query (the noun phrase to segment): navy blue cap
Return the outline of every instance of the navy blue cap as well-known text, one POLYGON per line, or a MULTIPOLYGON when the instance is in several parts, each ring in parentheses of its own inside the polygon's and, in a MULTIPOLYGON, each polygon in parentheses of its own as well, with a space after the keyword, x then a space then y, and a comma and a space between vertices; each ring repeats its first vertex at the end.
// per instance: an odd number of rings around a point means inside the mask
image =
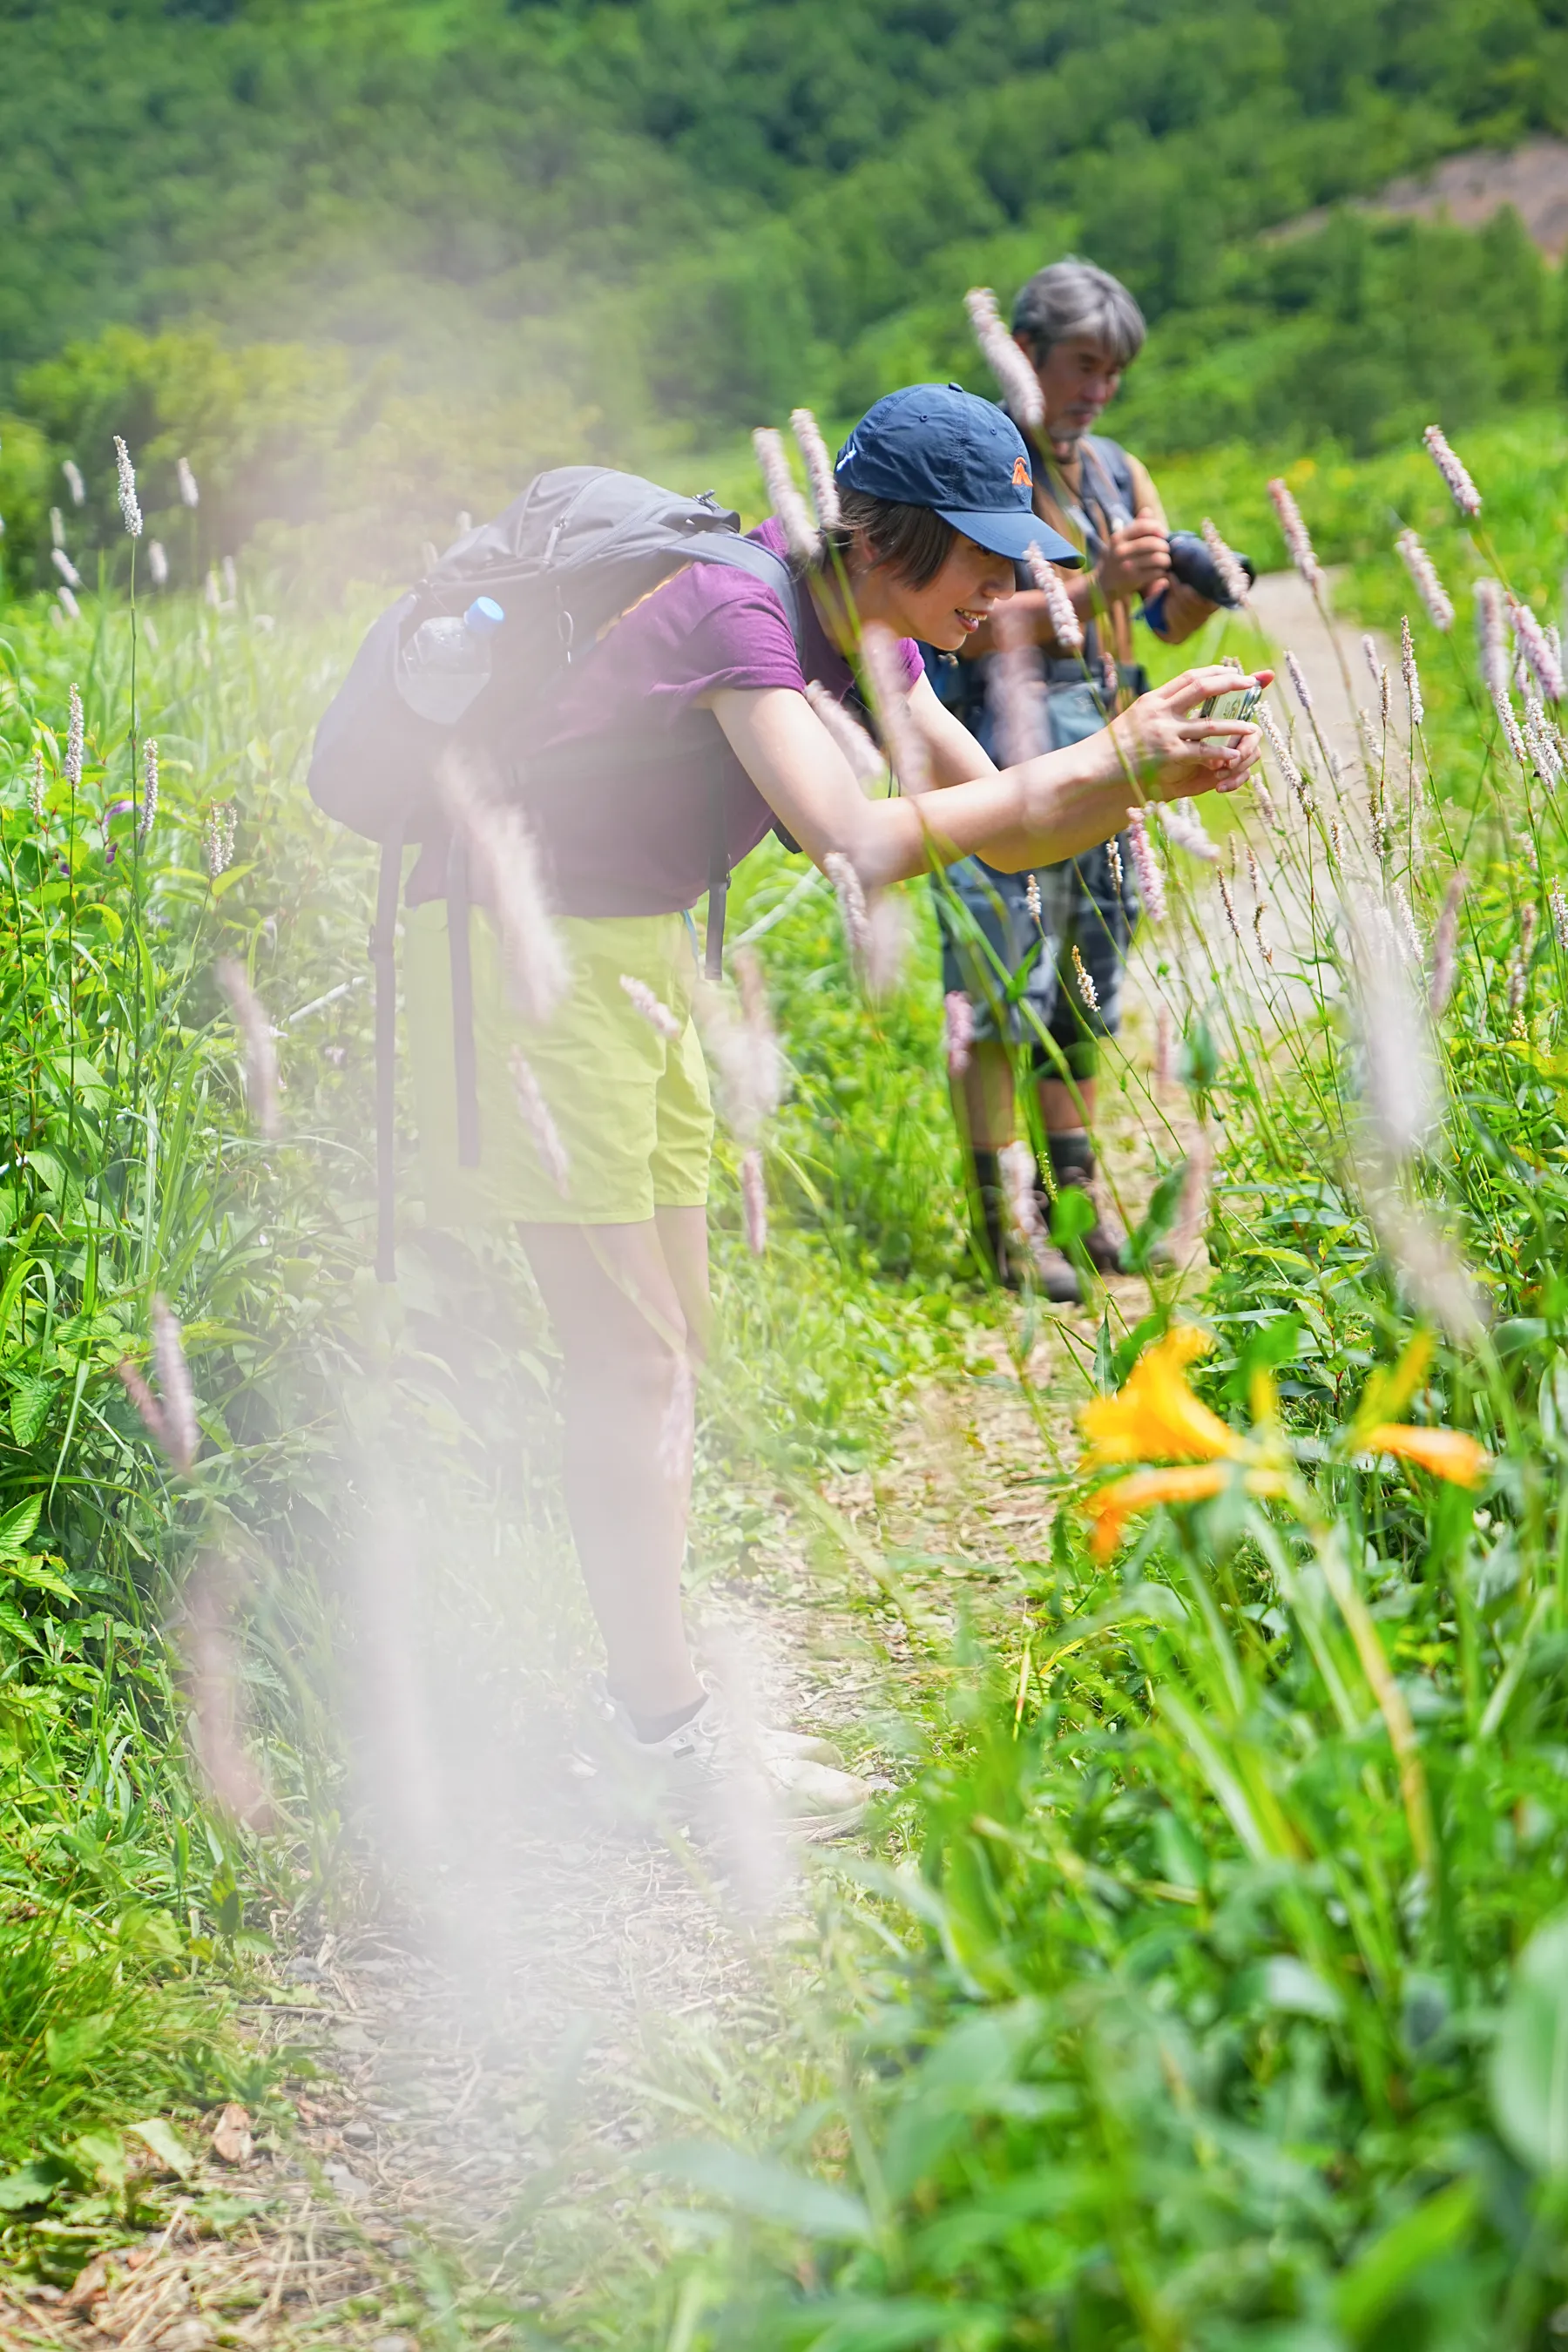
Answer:
POLYGON ((1003 409, 954 385, 919 385, 891 393, 870 408, 838 454, 835 469, 838 481, 884 501, 926 507, 987 551, 1022 563, 1033 544, 1052 562, 1076 568, 1084 558, 1070 541, 1042 521, 1034 512, 1031 459, 1023 437, 1003 409))

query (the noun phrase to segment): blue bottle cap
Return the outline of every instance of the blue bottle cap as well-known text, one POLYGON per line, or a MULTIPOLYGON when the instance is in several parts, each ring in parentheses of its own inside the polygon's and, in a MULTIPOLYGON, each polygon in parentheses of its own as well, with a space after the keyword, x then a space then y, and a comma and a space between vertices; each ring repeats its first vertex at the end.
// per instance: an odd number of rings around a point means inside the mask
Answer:
POLYGON ((464 614, 465 625, 472 633, 482 635, 493 631, 501 625, 505 617, 503 608, 492 598, 481 595, 473 601, 464 614))

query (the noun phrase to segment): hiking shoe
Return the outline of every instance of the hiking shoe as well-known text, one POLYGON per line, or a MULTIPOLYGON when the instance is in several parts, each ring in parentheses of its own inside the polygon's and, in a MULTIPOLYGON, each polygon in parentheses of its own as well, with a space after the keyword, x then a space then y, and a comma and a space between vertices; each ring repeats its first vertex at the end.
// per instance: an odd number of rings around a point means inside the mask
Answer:
MULTIPOLYGON (((1046 1138, 1053 1187, 1059 1192, 1068 1188, 1083 1192, 1092 1203, 1097 1160, 1089 1137, 1084 1129, 1052 1132, 1046 1138)), ((1100 1275, 1121 1271, 1122 1244, 1112 1235, 1096 1208, 1095 1221, 1078 1244, 1100 1275)), ((1050 1202, 1041 1198, 1042 1219, 1049 1224, 1050 1202)))
POLYGON ((859 1822, 872 1792, 867 1783, 845 1769, 832 1742, 763 1726, 744 1733, 711 1692, 693 1717, 659 1740, 641 1740, 628 1712, 597 1676, 591 1678, 589 1719, 579 1758, 620 1807, 650 1824, 674 1821, 703 1836, 742 1844, 756 1832, 779 1831, 813 1840, 838 1835, 859 1822))
POLYGON ((1040 1296, 1051 1303, 1081 1304, 1083 1294, 1080 1275, 1060 1250, 1053 1247, 1042 1247, 1035 1255, 1034 1285, 1040 1296))

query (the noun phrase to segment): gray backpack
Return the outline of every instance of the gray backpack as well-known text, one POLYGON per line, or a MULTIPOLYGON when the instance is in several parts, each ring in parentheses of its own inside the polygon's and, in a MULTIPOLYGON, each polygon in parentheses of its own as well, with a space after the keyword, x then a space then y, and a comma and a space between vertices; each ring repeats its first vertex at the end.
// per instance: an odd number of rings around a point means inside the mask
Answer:
MULTIPOLYGON (((696 561, 747 572, 780 595, 799 652, 804 650, 798 586, 784 559, 740 533, 739 518, 708 492, 693 500, 611 468, 577 467, 542 472, 500 516, 461 537, 427 575, 374 623, 318 729, 308 780, 312 797, 328 814, 384 846, 372 948, 376 983, 377 1275, 394 1279, 395 1008, 395 940, 404 845, 440 821, 435 789, 439 762, 454 739, 502 756, 526 804, 529 774, 553 775, 556 761, 529 756, 530 732, 545 724, 575 654, 593 647, 604 628, 676 571, 696 561), (490 676, 456 728, 446 728, 414 712, 399 689, 400 654, 414 632, 434 615, 461 615, 478 596, 491 596, 505 613, 492 641, 490 676)), ((465 867, 455 855, 447 873, 459 1160, 470 1166, 479 1160, 465 867)), ((721 796, 715 793, 705 963, 715 978, 721 962, 729 871, 721 796)), ((586 773, 585 761, 611 775, 646 760, 647 742, 605 736, 570 751, 573 774, 586 773)))

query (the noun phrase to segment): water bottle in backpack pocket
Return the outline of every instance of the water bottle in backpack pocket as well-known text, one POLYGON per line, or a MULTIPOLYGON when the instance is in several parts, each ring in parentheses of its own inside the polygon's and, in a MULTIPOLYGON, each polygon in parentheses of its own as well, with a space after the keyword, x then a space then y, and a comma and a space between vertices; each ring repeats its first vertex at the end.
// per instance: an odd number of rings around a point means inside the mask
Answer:
POLYGON ((488 594, 476 597, 460 616, 437 615, 426 620, 413 634, 397 656, 396 683, 402 699, 417 716, 447 727, 457 726, 491 675, 491 636, 506 618, 502 607, 488 594))

